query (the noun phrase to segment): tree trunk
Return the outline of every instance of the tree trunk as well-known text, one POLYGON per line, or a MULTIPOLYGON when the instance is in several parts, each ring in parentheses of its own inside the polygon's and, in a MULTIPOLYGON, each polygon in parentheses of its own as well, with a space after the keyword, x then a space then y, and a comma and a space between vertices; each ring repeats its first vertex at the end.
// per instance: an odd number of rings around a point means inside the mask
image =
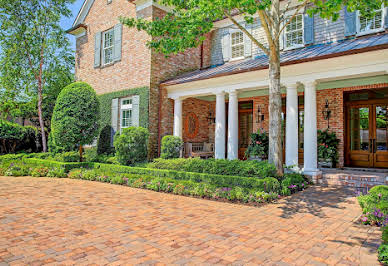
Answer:
POLYGON ((42 109, 42 103, 43 99, 42 94, 42 84, 40 79, 38 82, 38 112, 39 122, 40 126, 43 150, 43 152, 47 152, 47 146, 45 130, 43 118, 42 109))
POLYGON ((282 105, 281 93, 280 74, 280 62, 271 56, 269 66, 269 77, 270 81, 269 90, 269 162, 275 165, 279 174, 283 174, 283 151, 281 138, 282 134, 282 125, 281 121, 282 105))
POLYGON ((81 162, 83 162, 83 147, 81 144, 79 147, 80 161, 81 162))
POLYGON ((281 116, 282 110, 281 87, 280 78, 281 74, 280 61, 280 44, 279 39, 274 39, 273 36, 277 36, 280 30, 280 7, 279 0, 273 0, 270 11, 273 23, 271 28, 272 38, 270 45, 269 68, 269 78, 270 82, 269 87, 269 162, 275 165, 276 168, 279 175, 283 175, 283 164, 282 131, 282 125, 281 116))

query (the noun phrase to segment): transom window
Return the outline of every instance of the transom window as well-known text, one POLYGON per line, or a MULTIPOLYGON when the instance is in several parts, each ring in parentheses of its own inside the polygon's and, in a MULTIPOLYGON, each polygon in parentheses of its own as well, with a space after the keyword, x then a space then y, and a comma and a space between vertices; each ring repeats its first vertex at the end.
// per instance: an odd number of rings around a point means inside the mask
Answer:
POLYGON ((303 15, 301 14, 296 16, 289 22, 290 23, 286 26, 285 33, 285 44, 286 48, 291 48, 303 46, 303 15))
POLYGON ((121 100, 121 129, 127 128, 131 126, 132 124, 132 99, 130 98, 125 98, 121 100))
POLYGON ((364 34, 371 33, 379 31, 383 29, 384 19, 384 10, 383 8, 375 11, 375 16, 371 18, 363 17, 358 11, 358 31, 360 34, 364 34))
POLYGON ((237 31, 239 32, 233 32, 231 35, 231 49, 232 53, 231 55, 232 59, 244 58, 244 36, 243 32, 237 31))
POLYGON ((103 33, 103 63, 104 65, 108 64, 113 63, 114 42, 114 30, 112 29, 103 33))

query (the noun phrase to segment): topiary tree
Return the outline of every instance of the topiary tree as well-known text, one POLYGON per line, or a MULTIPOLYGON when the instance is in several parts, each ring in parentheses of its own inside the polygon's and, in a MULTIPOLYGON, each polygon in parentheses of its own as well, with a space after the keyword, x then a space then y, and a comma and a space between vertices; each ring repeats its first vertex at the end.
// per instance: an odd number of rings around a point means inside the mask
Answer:
POLYGON ((167 135, 162 138, 161 149, 161 158, 166 159, 168 159, 179 158, 181 149, 182 149, 183 143, 182 139, 179 137, 167 135))
POLYGON ((66 147, 66 150, 72 150, 75 146, 79 146, 80 156, 80 161, 82 161, 82 145, 91 144, 98 134, 99 130, 99 122, 100 118, 99 105, 99 101, 95 92, 91 86, 83 82, 75 82, 64 88, 59 95, 55 106, 51 123, 53 143, 58 146, 66 147))
POLYGON ((111 145, 111 136, 113 129, 111 126, 107 125, 106 126, 102 128, 99 134, 99 136, 97 144, 97 153, 100 155, 105 154, 109 154, 113 153, 113 149, 111 145))
POLYGON ((145 162, 147 159, 147 152, 149 133, 147 129, 140 127, 132 127, 123 129, 121 134, 117 132, 114 139, 114 145, 116 152, 116 156, 119 163, 125 165, 130 165, 139 162, 145 162))

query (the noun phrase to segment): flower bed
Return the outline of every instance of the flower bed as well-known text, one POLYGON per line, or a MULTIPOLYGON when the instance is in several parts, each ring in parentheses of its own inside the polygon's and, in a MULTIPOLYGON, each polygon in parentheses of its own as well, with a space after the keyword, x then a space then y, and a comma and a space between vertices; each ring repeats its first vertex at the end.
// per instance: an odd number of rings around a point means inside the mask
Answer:
POLYGON ((289 195, 306 188, 308 183, 301 175, 286 175, 281 182, 272 177, 267 177, 262 179, 250 177, 228 176, 157 169, 143 168, 94 163, 66 163, 40 159, 28 158, 23 158, 22 160, 14 161, 8 161, 0 165, 0 175, 11 176, 59 177, 64 177, 117 184, 174 194, 204 198, 216 200, 255 204, 274 201, 281 195, 289 195))

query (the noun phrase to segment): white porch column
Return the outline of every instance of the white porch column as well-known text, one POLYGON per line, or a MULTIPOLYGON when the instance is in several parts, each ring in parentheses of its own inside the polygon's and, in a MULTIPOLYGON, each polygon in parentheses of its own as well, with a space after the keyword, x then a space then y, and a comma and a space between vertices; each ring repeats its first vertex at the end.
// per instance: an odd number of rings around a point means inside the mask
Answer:
POLYGON ((285 152, 286 158, 285 163, 286 161, 286 166, 291 167, 298 168, 298 101, 297 88, 298 84, 287 85, 286 106, 286 145, 285 152))
POLYGON ((174 123, 173 134, 174 136, 182 138, 182 126, 183 128, 182 121, 182 102, 183 102, 182 98, 175 98, 174 101, 174 123))
POLYGON ((314 179, 321 174, 318 168, 317 159, 317 114, 316 91, 316 82, 305 82, 304 99, 304 161, 304 174, 310 176, 314 179))
POLYGON ((225 94, 224 92, 220 92, 216 94, 216 115, 215 136, 215 158, 218 159, 225 159, 225 146, 226 130, 225 105, 225 94))
POLYGON ((228 150, 227 157, 229 160, 233 160, 238 159, 238 105, 238 100, 237 93, 234 89, 233 91, 229 92, 229 101, 228 122, 228 150))

